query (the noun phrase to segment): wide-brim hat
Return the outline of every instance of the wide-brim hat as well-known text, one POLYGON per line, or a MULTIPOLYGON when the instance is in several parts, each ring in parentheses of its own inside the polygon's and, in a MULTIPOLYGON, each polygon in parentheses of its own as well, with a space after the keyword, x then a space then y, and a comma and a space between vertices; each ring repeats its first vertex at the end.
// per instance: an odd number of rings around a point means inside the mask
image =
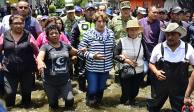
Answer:
POLYGON ((141 33, 139 32, 143 32, 143 27, 141 26, 140 25, 138 21, 139 20, 133 19, 135 20, 129 20, 127 23, 127 25, 125 29, 126 31, 131 28, 138 28, 138 32, 141 33))
POLYGON ((167 27, 166 28, 162 28, 160 29, 164 32, 176 32, 180 33, 181 36, 179 37, 181 38, 187 35, 187 30, 183 27, 179 25, 176 23, 169 23, 167 27))

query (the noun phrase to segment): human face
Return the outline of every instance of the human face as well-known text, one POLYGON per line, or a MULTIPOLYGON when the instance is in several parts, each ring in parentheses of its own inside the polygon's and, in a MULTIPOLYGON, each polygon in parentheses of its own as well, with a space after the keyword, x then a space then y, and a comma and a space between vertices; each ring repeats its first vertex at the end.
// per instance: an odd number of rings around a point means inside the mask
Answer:
POLYGON ((189 13, 187 13, 182 17, 184 17, 184 21, 189 22, 191 15, 191 13, 187 12, 189 13))
POLYGON ((139 34, 139 28, 128 28, 127 30, 129 38, 133 38, 132 39, 138 38, 137 37, 139 34))
POLYGON ((72 21, 76 20, 75 19, 75 13, 73 12, 68 12, 67 14, 67 18, 71 20, 72 21))
POLYGON ((54 44, 57 44, 59 41, 59 37, 60 35, 57 29, 52 29, 54 30, 51 30, 50 29, 48 38, 49 42, 50 42, 54 44))
POLYGON ((167 45, 171 47, 176 46, 179 44, 180 34, 177 32, 170 32, 166 33, 166 35, 167 45))
POLYGON ((106 6, 102 5, 98 7, 100 8, 97 10, 101 13, 105 13, 106 11, 106 6))
POLYGON ((192 21, 193 23, 194 21, 194 14, 193 12, 192 21))
POLYGON ((106 23, 105 19, 104 21, 102 17, 99 17, 97 21, 96 22, 96 30, 100 32, 103 32, 105 28, 106 23))
POLYGON ((62 24, 61 20, 57 20, 56 23, 60 30, 62 29, 62 24))
POLYGON ((91 8, 90 8, 86 10, 85 13, 85 17, 90 20, 92 20, 92 16, 94 15, 95 11, 95 9, 91 8))
POLYGON ((29 4, 28 3, 24 1, 20 1, 17 6, 18 13, 21 15, 25 17, 29 14, 29 4))
POLYGON ((151 7, 149 10, 148 17, 153 20, 157 20, 159 16, 158 17, 158 12, 159 12, 157 8, 155 7, 151 7))
POLYGON ((130 9, 129 8, 125 8, 121 10, 121 14, 123 18, 128 20, 130 16, 130 9))
POLYGON ((23 23, 22 19, 18 18, 15 18, 12 22, 10 26, 12 31, 19 34, 20 32, 21 34, 24 29, 24 21, 23 23))
POLYGON ((181 13, 171 13, 171 20, 178 23, 181 21, 181 13))

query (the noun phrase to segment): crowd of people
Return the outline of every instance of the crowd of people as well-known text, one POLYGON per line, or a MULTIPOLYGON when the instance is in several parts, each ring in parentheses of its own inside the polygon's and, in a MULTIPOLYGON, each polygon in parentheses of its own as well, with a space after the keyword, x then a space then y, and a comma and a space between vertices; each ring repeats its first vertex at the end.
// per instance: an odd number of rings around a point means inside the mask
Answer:
POLYGON ((4 17, 0 25, 0 57, 1 61, 0 66, 0 95, 5 101, 7 107, 13 107, 15 104, 16 95, 19 83, 22 99, 21 104, 26 108, 31 107, 31 93, 37 76, 42 76, 43 86, 48 99, 49 108, 53 110, 58 109, 58 99, 63 98, 65 103, 65 107, 72 107, 74 103, 71 81, 77 79, 80 91, 86 92, 86 105, 93 107, 102 105, 104 91, 109 74, 112 69, 116 70, 113 78, 118 77, 121 88, 120 104, 127 105, 135 105, 135 99, 138 94, 140 87, 151 86, 151 97, 147 101, 147 108, 149 112, 159 112, 168 98, 170 102, 173 112, 181 112, 182 106, 187 105, 192 105, 191 94, 194 89, 194 70, 190 75, 188 71, 189 65, 194 66, 194 14, 192 15, 191 11, 182 8, 178 6, 171 8, 169 12, 166 9, 153 6, 146 8, 138 7, 132 15, 131 9, 129 1, 124 1, 120 3, 120 14, 118 15, 113 11, 111 7, 107 7, 103 3, 97 7, 90 2, 83 8, 76 6, 72 3, 66 3, 66 15, 62 17, 51 17, 47 15, 39 15, 33 18, 29 3, 23 0, 18 1, 20 2, 11 5, 11 14, 4 17))

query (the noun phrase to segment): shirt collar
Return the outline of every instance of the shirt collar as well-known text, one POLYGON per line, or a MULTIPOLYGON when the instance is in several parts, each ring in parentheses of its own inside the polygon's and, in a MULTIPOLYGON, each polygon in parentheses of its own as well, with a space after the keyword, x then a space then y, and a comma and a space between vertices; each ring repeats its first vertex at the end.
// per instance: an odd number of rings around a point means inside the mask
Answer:
MULTIPOLYGON (((185 45, 183 41, 181 40, 180 39, 181 42, 178 48, 184 49, 185 47, 185 45)), ((163 45, 165 48, 169 48, 168 44, 167 46, 167 41, 165 41, 164 40, 163 45)))

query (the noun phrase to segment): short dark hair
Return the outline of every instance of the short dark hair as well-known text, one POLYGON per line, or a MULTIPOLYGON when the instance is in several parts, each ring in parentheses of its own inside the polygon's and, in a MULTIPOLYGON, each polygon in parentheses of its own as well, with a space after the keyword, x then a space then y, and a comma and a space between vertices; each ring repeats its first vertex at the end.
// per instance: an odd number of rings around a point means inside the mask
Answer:
POLYGON ((58 27, 59 26, 55 25, 51 24, 52 25, 48 25, 45 30, 46 34, 46 36, 47 40, 49 36, 49 32, 52 30, 57 30, 59 33, 60 35, 61 32, 58 27))
POLYGON ((18 19, 18 18, 22 20, 23 22, 24 20, 23 16, 16 14, 18 15, 11 15, 9 19, 9 25, 11 25, 13 23, 14 19, 18 19))

